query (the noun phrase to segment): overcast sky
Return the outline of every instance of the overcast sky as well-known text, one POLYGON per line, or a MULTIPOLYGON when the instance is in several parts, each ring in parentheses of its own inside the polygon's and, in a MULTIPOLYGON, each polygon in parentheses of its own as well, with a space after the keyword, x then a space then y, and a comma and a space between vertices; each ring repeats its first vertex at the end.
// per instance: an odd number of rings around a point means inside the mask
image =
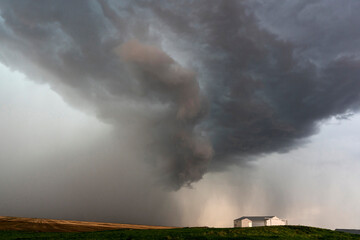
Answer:
POLYGON ((288 219, 289 223, 332 228, 359 228, 360 196, 358 189, 360 165, 360 117, 358 111, 360 104, 360 31, 358 26, 360 3, 356 1, 260 1, 216 1, 205 4, 201 1, 91 1, 79 3, 64 3, 60 1, 44 1, 41 5, 34 1, 1 1, 0 6, 0 154, 0 215, 184 226, 232 226, 233 219, 246 215, 274 215, 288 219))

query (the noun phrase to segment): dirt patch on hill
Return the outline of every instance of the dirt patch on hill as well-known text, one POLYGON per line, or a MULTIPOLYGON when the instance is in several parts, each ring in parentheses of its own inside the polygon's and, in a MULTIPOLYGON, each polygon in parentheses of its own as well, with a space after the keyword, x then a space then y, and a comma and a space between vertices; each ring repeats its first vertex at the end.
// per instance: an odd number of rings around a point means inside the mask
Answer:
POLYGON ((25 231, 48 232, 78 232, 101 231, 105 230, 126 229, 170 229, 175 227, 156 226, 142 225, 125 224, 113 223, 91 222, 82 221, 62 220, 47 219, 35 218, 7 217, 0 217, 0 230, 16 230, 25 231))

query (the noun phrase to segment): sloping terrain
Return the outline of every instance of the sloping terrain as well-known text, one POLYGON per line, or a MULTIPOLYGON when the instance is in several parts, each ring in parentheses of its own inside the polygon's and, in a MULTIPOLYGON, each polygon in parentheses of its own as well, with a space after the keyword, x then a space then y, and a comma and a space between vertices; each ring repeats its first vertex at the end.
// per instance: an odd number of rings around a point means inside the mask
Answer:
POLYGON ((81 221, 59 220, 49 219, 31 218, 11 217, 0 217, 0 230, 30 231, 43 232, 80 232, 99 231, 119 229, 168 229, 172 227, 140 225, 125 224, 113 223, 91 222, 81 221))
POLYGON ((59 220, 9 217, 0 217, 0 239, 18 239, 109 239, 127 239, 138 240, 148 239, 157 240, 172 239, 183 240, 188 239, 209 240, 262 239, 260 240, 273 239, 283 240, 294 239, 301 240, 320 239, 329 240, 334 239, 356 239, 360 240, 360 235, 352 234, 324 229, 302 226, 278 226, 264 227, 242 228, 208 228, 204 227, 178 228, 155 226, 107 223, 59 220))
POLYGON ((165 229, 124 229, 107 231, 93 232, 64 232, 60 233, 52 232, 34 232, 12 231, 0 231, 0 239, 14 240, 25 239, 29 240, 30 239, 70 239, 74 240, 81 239, 121 239, 142 240, 146 239, 155 240, 164 240, 168 239, 177 240, 230 240, 240 239, 255 240, 259 239, 264 240, 270 239, 285 240, 317 240, 321 239, 323 240, 360 239, 360 235, 338 232, 330 230, 299 226, 274 226, 272 227, 235 228, 219 229, 221 228, 187 228, 165 229))

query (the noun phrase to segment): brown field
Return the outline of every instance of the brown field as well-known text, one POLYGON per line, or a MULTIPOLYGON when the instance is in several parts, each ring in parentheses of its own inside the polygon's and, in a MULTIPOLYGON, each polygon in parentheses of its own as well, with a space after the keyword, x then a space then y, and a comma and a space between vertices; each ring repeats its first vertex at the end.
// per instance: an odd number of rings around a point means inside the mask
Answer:
POLYGON ((101 231, 106 230, 125 229, 170 229, 175 227, 155 226, 141 225, 125 224, 113 223, 91 222, 81 221, 61 220, 34 218, 8 217, 4 217, 0 216, 0 230, 18 230, 25 231, 48 232, 78 232, 101 231))

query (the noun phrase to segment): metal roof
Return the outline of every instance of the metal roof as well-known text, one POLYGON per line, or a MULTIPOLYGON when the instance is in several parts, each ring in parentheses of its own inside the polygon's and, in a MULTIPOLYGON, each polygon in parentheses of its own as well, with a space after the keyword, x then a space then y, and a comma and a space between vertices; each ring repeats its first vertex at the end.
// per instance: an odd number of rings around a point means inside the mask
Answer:
POLYGON ((239 220, 248 219, 252 221, 257 221, 266 220, 274 217, 276 216, 244 216, 242 217, 234 220, 239 220))

